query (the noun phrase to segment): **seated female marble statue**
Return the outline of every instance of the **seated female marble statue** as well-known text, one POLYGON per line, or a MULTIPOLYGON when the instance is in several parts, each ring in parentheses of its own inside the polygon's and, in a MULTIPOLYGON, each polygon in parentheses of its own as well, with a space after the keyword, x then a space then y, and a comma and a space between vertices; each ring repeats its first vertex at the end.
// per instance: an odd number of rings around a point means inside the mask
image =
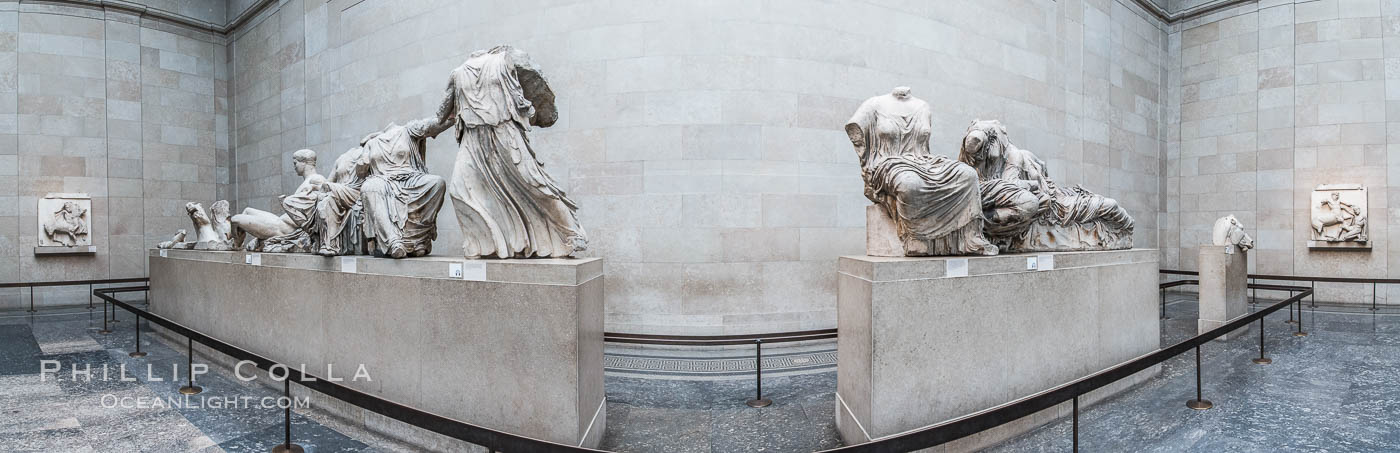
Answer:
POLYGON ((1068 188, 1058 187, 1049 176, 1045 163, 1028 150, 1020 149, 1011 144, 1005 127, 997 120, 975 120, 969 127, 962 144, 958 160, 975 168, 980 178, 981 206, 987 223, 986 235, 1003 250, 1013 252, 1128 249, 1132 247, 1133 219, 1115 200, 1095 194, 1078 185, 1068 188))
POLYGON ((973 168, 943 156, 932 155, 928 149, 932 126, 932 114, 929 104, 911 96, 908 87, 898 87, 890 94, 873 97, 864 102, 844 127, 859 157, 867 198, 883 208, 885 213, 893 220, 907 256, 961 255, 968 254, 995 255, 999 249, 984 237, 977 173, 973 168))

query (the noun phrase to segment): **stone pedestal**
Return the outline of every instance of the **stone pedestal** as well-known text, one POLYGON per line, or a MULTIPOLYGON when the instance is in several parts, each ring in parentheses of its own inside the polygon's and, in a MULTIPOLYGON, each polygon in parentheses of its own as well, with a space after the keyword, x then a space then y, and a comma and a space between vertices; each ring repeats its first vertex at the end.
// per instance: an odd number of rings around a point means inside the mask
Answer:
MULTIPOLYGON (((1066 252, 975 257, 934 257, 924 258, 849 256, 838 259, 838 382, 836 412, 837 428, 846 444, 856 444, 958 417, 1026 397, 1159 349, 1157 249, 1139 249, 1122 251, 1066 252)), ((948 451, 971 451, 1005 439, 1069 413, 1068 403, 948 445, 948 451)), ((1148 378, 1159 370, 1156 366, 1080 399, 1084 405, 1148 378)))
MULTIPOLYGON (((1235 318, 1248 313, 1248 254, 1231 245, 1208 245, 1199 247, 1198 263, 1199 269, 1199 302, 1198 333, 1202 333, 1221 326, 1235 318)), ((1222 341, 1245 334, 1247 329, 1241 328, 1217 339, 1222 341)))
POLYGON ((597 446, 604 431, 603 342, 603 263, 601 259, 480 260, 440 257, 393 259, 366 257, 322 257, 313 255, 171 250, 150 252, 151 312, 281 363, 306 366, 308 373, 323 374, 329 364, 349 387, 403 404, 473 424, 570 445, 597 446), (373 377, 371 382, 348 380, 360 364, 373 377))
POLYGON ((897 227, 893 219, 887 214, 882 206, 872 204, 866 207, 866 254, 870 256, 889 257, 900 257, 905 256, 903 244, 898 235, 897 227))

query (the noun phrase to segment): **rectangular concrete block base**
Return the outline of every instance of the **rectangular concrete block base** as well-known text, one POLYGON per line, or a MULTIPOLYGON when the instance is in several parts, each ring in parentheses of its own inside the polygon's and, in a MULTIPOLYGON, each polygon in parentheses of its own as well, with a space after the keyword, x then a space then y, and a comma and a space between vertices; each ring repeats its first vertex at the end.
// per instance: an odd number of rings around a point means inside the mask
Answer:
MULTIPOLYGON (((836 411, 838 430, 846 444, 856 444, 941 422, 1032 395, 1159 349, 1158 292, 1158 252, 1154 248, 1118 251, 1021 254, 980 257, 934 257, 926 258, 850 256, 838 260, 838 381, 836 411)), ((971 451, 1003 440, 1068 413, 1068 403, 949 445, 949 451, 971 451)), ((1082 404, 1113 393, 1155 375, 1154 367, 1088 395, 1082 404)))
POLYGON ((872 204, 866 207, 866 253, 871 256, 900 257, 905 255, 903 244, 898 235, 896 224, 882 206, 872 204))
MULTIPOLYGON (((1248 253, 1233 246, 1206 245, 1199 248, 1198 264, 1199 268, 1199 302, 1198 333, 1203 333, 1223 325, 1235 318, 1247 314, 1248 310, 1248 253)), ((1222 341, 1242 335, 1248 330, 1243 328, 1218 338, 1222 341)))
POLYGON ((598 446, 605 429, 603 373, 603 263, 601 259, 468 260, 445 257, 394 259, 360 256, 327 258, 313 255, 175 250, 150 252, 151 312, 269 359, 318 374, 331 367, 342 377, 363 367, 373 381, 345 381, 341 384, 388 400, 469 423, 569 445, 598 446))

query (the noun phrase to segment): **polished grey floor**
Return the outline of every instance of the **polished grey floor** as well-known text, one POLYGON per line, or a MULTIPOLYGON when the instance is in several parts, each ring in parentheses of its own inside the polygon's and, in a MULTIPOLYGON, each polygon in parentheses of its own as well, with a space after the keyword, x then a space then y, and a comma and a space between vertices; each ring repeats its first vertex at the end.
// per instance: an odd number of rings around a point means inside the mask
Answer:
MULTIPOLYGON (((241 382, 211 366, 210 373, 199 377, 206 392, 186 400, 177 391, 185 379, 182 370, 178 381, 171 380, 172 365, 184 369, 187 356, 149 335, 150 326, 143 322, 141 349, 149 355, 141 359, 127 356, 135 347, 135 318, 120 311, 109 335, 96 333, 103 326, 101 309, 48 309, 35 314, 20 312, 0 312, 0 415, 0 452, 56 452, 267 452, 284 439, 284 411, 274 405, 262 405, 262 397, 276 398, 281 393, 241 382), (40 375, 41 360, 57 360, 61 366, 59 373, 40 375), (251 403, 226 404, 228 398, 252 397, 251 403), (72 374, 74 364, 80 370, 93 370, 92 377, 72 374)), ((347 452, 374 451, 372 447, 294 412, 291 418, 294 441, 308 452, 347 452)))
MULTIPOLYGON (((1285 310, 1271 315, 1264 320, 1265 354, 1274 361, 1268 365, 1254 364, 1251 359, 1258 356, 1259 323, 1252 325, 1248 334, 1228 342, 1202 347, 1202 397, 1214 403, 1213 409, 1199 411, 1186 408, 1186 401, 1195 397, 1195 355, 1188 353, 1165 363, 1160 377, 1080 412, 1079 439, 1081 451, 1211 452, 1361 452, 1400 451, 1400 316, 1364 310, 1321 307, 1302 311, 1304 337, 1293 336, 1298 327, 1284 323, 1290 317, 1285 310)), ((1007 452, 1069 451, 1072 447, 1072 423, 1063 419, 1000 445, 992 451, 1007 452)), ((1164 344, 1173 343, 1194 334, 1196 311, 1194 297, 1173 295, 1163 330, 1164 344)))
MULTIPOLYGON (((1320 308, 1303 310, 1305 337, 1295 337, 1283 311, 1265 320, 1266 353, 1275 363, 1257 366, 1248 360, 1258 355, 1257 324, 1244 337, 1203 347, 1203 394, 1216 408, 1197 412, 1184 406, 1195 390, 1194 361, 1189 353, 1166 363, 1160 376, 1081 412, 1079 447, 1084 451, 1312 451, 1345 452, 1400 451, 1400 314, 1320 308)), ((142 370, 148 362, 158 370, 186 361, 183 351, 144 335, 141 348, 151 356, 134 360, 126 355, 134 346, 134 319, 124 314, 111 335, 99 335, 101 313, 79 309, 0 313, 0 451, 137 451, 266 452, 282 438, 280 408, 103 408, 103 395, 157 398, 173 397, 179 382, 149 380, 139 371, 135 381, 40 381, 40 359, 142 370)), ((831 342, 795 348, 765 348, 764 395, 775 402, 770 408, 754 409, 743 404, 755 391, 750 350, 640 350, 610 347, 606 383, 609 406, 604 448, 626 452, 805 452, 840 446, 833 424, 835 377, 831 342)), ((312 410, 293 414, 293 438, 309 451, 403 451, 402 445, 380 443, 373 435, 344 429, 312 410)), ((1062 419, 991 449, 1006 452, 1068 451, 1071 447, 1071 423, 1062 419)), ((1196 305, 1190 295, 1172 295, 1162 341, 1169 344, 1194 335, 1196 305)), ((218 369, 201 378, 209 396, 278 396, 275 390, 240 383, 218 369)))

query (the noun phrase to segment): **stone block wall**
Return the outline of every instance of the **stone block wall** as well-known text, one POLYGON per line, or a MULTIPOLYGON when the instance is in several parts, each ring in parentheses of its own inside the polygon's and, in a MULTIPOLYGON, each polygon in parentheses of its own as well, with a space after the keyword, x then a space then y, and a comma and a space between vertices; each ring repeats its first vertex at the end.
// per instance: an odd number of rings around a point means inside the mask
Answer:
MULTIPOLYGON (((862 100, 905 84, 936 107, 933 152, 954 157, 966 125, 975 118, 1001 118, 1016 143, 1045 158, 1055 179, 1116 198, 1138 219, 1136 246, 1157 247, 1159 225, 1177 225, 1161 195, 1174 187, 1159 175, 1169 169, 1166 136, 1176 130, 1165 102, 1174 93, 1167 26, 1132 0, 878 2, 781 0, 700 2, 606 1, 286 0, 258 10, 258 1, 153 0, 147 6, 200 23, 218 24, 253 14, 226 35, 89 4, 0 1, 0 32, 14 34, 12 49, 0 33, 0 172, 18 177, 0 192, 0 258, 21 280, 140 275, 146 271, 139 252, 187 225, 183 202, 228 199, 236 206, 280 211, 276 198, 296 188, 289 155, 301 147, 318 151, 322 172, 365 134, 434 112, 450 70, 475 50, 510 43, 531 53, 556 89, 562 119, 552 128, 532 130, 531 138, 547 168, 582 206, 580 217, 592 240, 589 255, 607 258, 608 328, 619 332, 728 333, 834 327, 836 256, 863 253, 864 200, 858 165, 841 126, 862 100), (35 196, 57 189, 94 193, 101 250, 97 257, 72 257, 36 262, 23 244, 34 239, 34 213, 22 211, 35 196), (70 74, 23 63, 27 59, 80 63, 87 71, 70 74), (55 104, 24 100, 27 90, 49 90, 70 87, 55 104)), ((446 133, 428 148, 429 171, 449 177, 457 146, 446 133)), ((450 207, 441 212, 436 254, 459 254, 460 234, 450 207)))
MULTIPOLYGON (((1400 194, 1391 178, 1400 178, 1400 58, 1400 2, 1392 0, 1275 0, 1246 3, 1173 25, 1169 39, 1172 64, 1168 111, 1180 115, 1179 128, 1165 136, 1168 146, 1163 232, 1163 268, 1195 269, 1195 247, 1208 242, 1213 220, 1226 214, 1237 214, 1257 240, 1250 272, 1268 274, 1387 277, 1400 275, 1387 264, 1400 256, 1400 246, 1388 227, 1396 222, 1397 210, 1390 209, 1387 201, 1400 194), (1332 183, 1359 183, 1368 186, 1371 248, 1369 252, 1310 251, 1307 247, 1311 192, 1316 185, 1332 183)), ((1319 285, 1318 300, 1369 304, 1370 285, 1319 285)), ((1378 298, 1382 304, 1400 289, 1381 286, 1378 298)))
MULTIPOLYGON (((222 56, 223 38, 206 30, 196 30, 125 10, 61 3, 0 1, 0 281, 69 280, 145 276, 145 250, 190 224, 182 205, 187 199, 209 203, 228 192, 228 173, 216 171, 220 155, 228 154, 228 140, 219 138, 221 90, 227 78, 216 70, 216 59, 222 56), (51 192, 84 192, 92 195, 92 239, 97 248, 97 255, 36 257, 32 252, 38 238, 37 199, 51 192)), ((87 300, 76 288, 40 290, 36 304, 76 303, 87 300)), ((0 290, 0 309, 28 304, 28 291, 0 290)), ((213 2, 168 2, 170 7, 208 8, 213 2)), ((207 18, 222 21, 222 15, 207 18)))
MULTIPOLYGON (((299 182, 291 173, 290 153, 304 147, 318 151, 321 170, 370 131, 434 113, 450 71, 475 50, 510 43, 532 54, 558 94, 561 117, 557 126, 532 131, 531 138, 547 168, 582 206, 579 214, 592 242, 588 256, 606 257, 608 330, 633 332, 722 333, 834 327, 836 256, 863 253, 865 201, 856 158, 840 127, 863 99, 905 84, 936 107, 933 152, 954 157, 965 126, 975 118, 1001 118, 1017 144, 1045 157, 1056 180, 1116 197, 1138 218, 1137 245, 1156 247, 1162 152, 1166 27, 1129 0, 949 1, 884 4, 774 0, 701 2, 609 1, 290 1, 267 8, 230 36, 233 76, 235 176, 239 205, 270 209, 299 182), (1006 26, 985 28, 991 17, 1006 26)), ((441 212, 435 254, 459 254, 460 234, 450 207, 441 212)), ((457 146, 446 133, 427 149, 430 171, 449 176, 457 146)))

